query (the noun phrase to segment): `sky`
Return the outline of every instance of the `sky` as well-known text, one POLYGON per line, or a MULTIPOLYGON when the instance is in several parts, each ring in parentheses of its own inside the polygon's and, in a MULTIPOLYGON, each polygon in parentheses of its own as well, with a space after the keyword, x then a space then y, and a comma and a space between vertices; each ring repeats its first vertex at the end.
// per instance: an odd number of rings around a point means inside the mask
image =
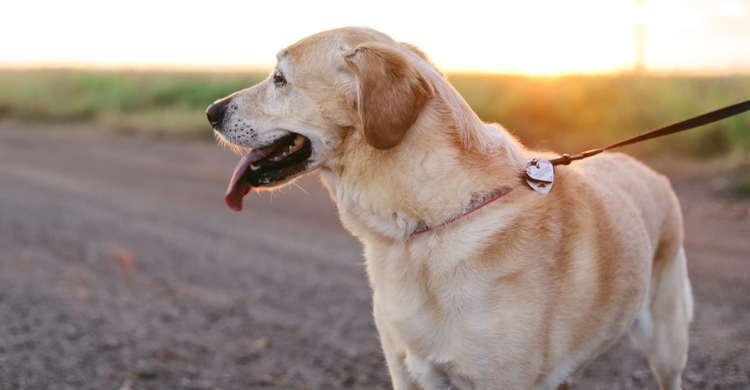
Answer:
POLYGON ((636 24, 642 23, 645 29, 645 65, 647 70, 661 72, 712 73, 750 72, 750 0, 646 0, 639 6, 635 0, 465 0, 449 2, 432 1, 382 0, 359 2, 352 0, 287 0, 141 1, 24 0, 0 2, 0 67, 44 66, 170 68, 271 69, 278 50, 310 34, 341 26, 367 26, 383 31, 397 40, 413 43, 422 48, 438 67, 446 71, 476 71, 549 75, 571 73, 603 73, 630 70, 634 65, 636 24))

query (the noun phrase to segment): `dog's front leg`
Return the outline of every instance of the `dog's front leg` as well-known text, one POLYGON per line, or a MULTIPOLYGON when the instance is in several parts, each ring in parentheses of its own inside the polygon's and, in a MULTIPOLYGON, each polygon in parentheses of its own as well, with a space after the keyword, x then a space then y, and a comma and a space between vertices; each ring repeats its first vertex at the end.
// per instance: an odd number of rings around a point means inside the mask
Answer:
POLYGON ((420 389, 412 380, 406 371, 405 360, 405 352, 401 347, 399 349, 394 336, 385 324, 381 323, 376 316, 375 321, 377 327, 380 335, 381 342, 389 372, 391 377, 394 390, 416 390, 420 389))
MULTIPOLYGON (((405 358, 405 364, 410 373, 418 380, 418 382, 422 389, 427 390, 448 390, 457 389, 453 385, 451 380, 446 373, 434 365, 413 356, 405 358)), ((457 386, 461 389, 473 389, 474 387, 469 384, 465 386, 457 386)))
MULTIPOLYGON (((450 380, 445 373, 435 369, 433 366, 413 357, 407 357, 403 349, 398 347, 391 335, 386 331, 380 331, 381 340, 390 374, 392 379, 394 390, 447 390, 452 389, 450 380)), ((378 326, 379 329, 383 328, 378 326)))

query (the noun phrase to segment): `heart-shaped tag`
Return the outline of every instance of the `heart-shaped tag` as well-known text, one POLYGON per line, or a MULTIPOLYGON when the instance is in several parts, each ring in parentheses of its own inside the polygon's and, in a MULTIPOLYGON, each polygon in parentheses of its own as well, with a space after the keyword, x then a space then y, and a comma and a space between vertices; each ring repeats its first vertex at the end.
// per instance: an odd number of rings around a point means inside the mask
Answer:
POLYGON ((553 184, 552 182, 548 182, 538 181, 528 178, 526 178, 527 183, 529 184, 531 188, 538 192, 542 194, 546 194, 550 192, 551 189, 553 184))
POLYGON ((534 180, 543 182, 552 183, 554 179, 554 168, 550 162, 546 160, 536 159, 532 159, 527 166, 526 172, 528 177, 534 180))
POLYGON ((554 179, 554 167, 549 161, 535 158, 528 162, 526 172, 526 180, 530 187, 541 194, 545 194, 549 193, 552 187, 554 179))

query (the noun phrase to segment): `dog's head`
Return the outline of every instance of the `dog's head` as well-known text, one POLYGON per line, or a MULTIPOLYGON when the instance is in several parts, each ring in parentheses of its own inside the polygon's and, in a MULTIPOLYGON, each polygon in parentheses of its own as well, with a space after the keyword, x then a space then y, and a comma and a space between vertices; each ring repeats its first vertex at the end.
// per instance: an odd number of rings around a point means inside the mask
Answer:
POLYGON ((418 118, 424 106, 431 98, 433 90, 424 73, 439 74, 422 53, 412 46, 394 41, 385 34, 366 28, 345 28, 323 32, 306 38, 277 53, 277 65, 269 78, 257 85, 215 102, 207 110, 208 119, 220 139, 232 145, 252 149, 237 165, 225 200, 235 210, 241 209, 243 196, 253 187, 274 187, 319 168, 331 168, 353 144, 386 151, 397 146, 418 118))

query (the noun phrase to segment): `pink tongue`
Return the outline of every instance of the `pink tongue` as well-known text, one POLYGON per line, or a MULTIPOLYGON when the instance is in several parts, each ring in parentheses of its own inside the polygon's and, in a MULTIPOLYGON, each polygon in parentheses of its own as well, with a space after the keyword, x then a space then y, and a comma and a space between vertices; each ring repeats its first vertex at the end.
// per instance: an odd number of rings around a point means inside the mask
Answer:
POLYGON ((252 188, 246 180, 241 179, 251 164, 261 160, 274 151, 278 144, 274 144, 263 148, 255 149, 241 158, 235 169, 224 198, 227 205, 234 211, 241 211, 243 204, 243 197, 249 193, 252 188))

